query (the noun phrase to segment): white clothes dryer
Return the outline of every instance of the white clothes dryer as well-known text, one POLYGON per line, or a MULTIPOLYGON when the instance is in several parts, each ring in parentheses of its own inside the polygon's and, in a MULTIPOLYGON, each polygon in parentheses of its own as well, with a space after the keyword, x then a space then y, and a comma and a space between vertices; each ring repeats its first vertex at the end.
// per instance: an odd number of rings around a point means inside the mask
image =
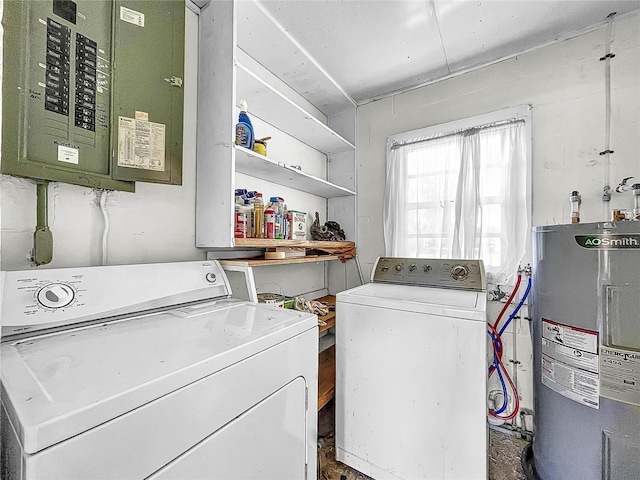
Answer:
POLYGON ((336 443, 338 460, 376 479, 482 480, 487 478, 487 430, 486 389, 487 368, 486 285, 483 264, 479 261, 380 257, 374 266, 372 282, 338 294, 336 306, 336 443))
POLYGON ((2 365, 2 476, 3 480, 180 479, 299 479, 315 477, 317 440, 317 318, 313 315, 230 299, 229 283, 220 265, 214 261, 161 264, 58 269, 4 273, 2 365))

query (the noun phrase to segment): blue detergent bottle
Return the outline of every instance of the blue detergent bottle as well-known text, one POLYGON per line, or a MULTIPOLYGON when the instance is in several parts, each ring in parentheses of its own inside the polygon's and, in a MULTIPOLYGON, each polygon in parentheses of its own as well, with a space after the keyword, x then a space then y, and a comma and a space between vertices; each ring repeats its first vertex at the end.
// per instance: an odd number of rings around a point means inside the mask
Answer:
POLYGON ((254 133, 252 124, 247 112, 247 102, 243 99, 240 103, 240 108, 241 110, 236 128, 236 135, 235 144, 253 151, 254 141, 254 133))

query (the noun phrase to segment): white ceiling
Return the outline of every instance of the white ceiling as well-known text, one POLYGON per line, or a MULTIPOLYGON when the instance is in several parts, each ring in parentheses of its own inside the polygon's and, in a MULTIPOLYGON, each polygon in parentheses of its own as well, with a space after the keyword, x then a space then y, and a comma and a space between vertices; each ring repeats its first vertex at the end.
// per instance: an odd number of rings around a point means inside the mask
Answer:
POLYGON ((605 22, 609 13, 616 12, 618 16, 640 9, 640 0, 430 0, 260 0, 266 9, 308 52, 323 69, 358 103, 392 92, 418 85, 498 60, 575 34, 605 22))

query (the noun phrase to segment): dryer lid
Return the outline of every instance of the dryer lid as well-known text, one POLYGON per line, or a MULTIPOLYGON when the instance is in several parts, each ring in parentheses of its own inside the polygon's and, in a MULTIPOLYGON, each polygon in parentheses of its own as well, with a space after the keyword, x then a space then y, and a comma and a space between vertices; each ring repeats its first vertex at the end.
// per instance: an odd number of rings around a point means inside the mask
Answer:
POLYGON ((2 400, 26 453, 34 453, 94 427, 279 343, 317 326, 316 316, 310 314, 234 300, 225 299, 142 316, 7 342, 2 345, 2 400))

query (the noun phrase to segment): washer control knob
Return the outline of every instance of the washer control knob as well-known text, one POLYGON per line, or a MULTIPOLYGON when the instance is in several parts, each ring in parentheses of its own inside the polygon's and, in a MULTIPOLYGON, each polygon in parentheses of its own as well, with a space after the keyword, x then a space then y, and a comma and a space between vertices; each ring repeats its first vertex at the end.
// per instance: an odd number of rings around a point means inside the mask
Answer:
POLYGON ((37 294, 37 300, 40 305, 49 308, 61 308, 70 304, 75 299, 75 293, 71 286, 62 283, 53 283, 45 286, 40 289, 37 294))
POLYGON ((463 265, 455 265, 451 270, 450 274, 453 279, 456 280, 462 280, 466 278, 469 274, 469 270, 467 266, 463 265))
POLYGON ((411 265, 409 269, 412 272, 416 270, 417 268, 416 264, 415 263, 411 265))
POLYGON ((387 272, 389 269, 389 267, 385 267, 387 266, 381 268, 382 273, 383 272, 387 272))
POLYGON ((398 272, 402 270, 403 268, 402 264, 399 264, 395 266, 396 271, 398 271, 398 272))
POLYGON ((214 273, 207 273, 205 279, 206 277, 206 281, 210 283, 215 283, 217 277, 216 276, 214 273))
POLYGON ((423 267, 424 272, 427 273, 431 271, 432 269, 432 267, 428 264, 423 267))

